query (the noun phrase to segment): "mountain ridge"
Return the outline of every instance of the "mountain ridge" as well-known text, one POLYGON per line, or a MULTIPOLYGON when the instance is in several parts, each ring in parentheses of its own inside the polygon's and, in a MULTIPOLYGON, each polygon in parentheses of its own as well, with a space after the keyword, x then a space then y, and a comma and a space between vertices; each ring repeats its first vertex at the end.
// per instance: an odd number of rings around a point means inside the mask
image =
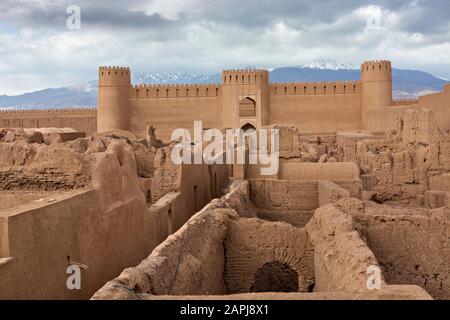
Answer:
MULTIPOLYGON (((97 79, 79 85, 56 88, 49 88, 14 96, 0 96, 0 110, 61 108, 82 107, 97 107, 97 79)), ((360 70, 349 64, 338 64, 334 60, 318 59, 304 65, 296 67, 281 67, 270 70, 270 82, 275 83, 298 82, 353 81, 360 80, 360 70)), ((396 99, 408 99, 429 93, 442 91, 444 86, 448 82, 423 71, 393 68, 393 94, 396 99)), ((156 84, 164 84, 221 83, 221 73, 206 74, 170 72, 166 73, 146 73, 138 73, 132 80, 133 83, 156 84)))

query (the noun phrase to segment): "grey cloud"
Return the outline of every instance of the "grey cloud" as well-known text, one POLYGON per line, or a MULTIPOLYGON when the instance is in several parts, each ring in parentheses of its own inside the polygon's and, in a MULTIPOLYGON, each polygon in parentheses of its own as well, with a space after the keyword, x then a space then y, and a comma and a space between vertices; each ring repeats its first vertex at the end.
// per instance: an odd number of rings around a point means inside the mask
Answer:
POLYGON ((147 15, 141 11, 131 11, 127 8, 134 1, 89 1, 85 0, 77 1, 69 0, 47 1, 43 4, 39 2, 31 0, 13 1, 9 0, 5 0, 0 3, 0 19, 5 22, 18 27, 32 27, 56 29, 57 30, 65 27, 65 23, 68 16, 66 11, 69 6, 74 5, 80 6, 82 13, 82 22, 87 26, 99 26, 109 28, 141 28, 146 27, 155 28, 167 26, 174 23, 164 18, 159 14, 147 15))
MULTIPOLYGON (((45 27, 58 29, 63 26, 67 16, 65 10, 70 4, 77 4, 81 6, 83 14, 83 22, 88 26, 101 26, 111 28, 152 28, 165 29, 180 28, 186 24, 198 21, 209 21, 222 24, 239 26, 245 29, 254 29, 263 28, 282 20, 299 29, 306 28, 319 24, 330 24, 338 18, 363 5, 360 0, 324 0, 312 2, 308 0, 275 1, 271 0, 218 0, 214 1, 206 0, 199 5, 199 10, 182 12, 178 21, 167 20, 159 14, 148 15, 141 11, 130 12, 129 8, 143 2, 138 0, 126 1, 112 0, 108 1, 68 0, 50 0, 43 4, 39 1, 31 0, 14 1, 10 0, 5 0, 0 3, 0 17, 2 21, 21 26, 45 27)), ((379 5, 387 9, 395 11, 402 10, 399 27, 405 31, 425 33, 448 30, 448 23, 450 19, 450 1, 434 0, 373 0, 368 4, 379 5), (415 1, 417 5, 412 6, 415 1)))
MULTIPOLYGON (((163 71, 207 72, 225 67, 258 64, 275 67, 283 65, 295 65, 317 57, 327 57, 357 64, 367 58, 390 58, 406 64, 404 57, 419 52, 424 56, 419 59, 427 62, 430 54, 446 56, 433 47, 449 43, 450 1, 446 0, 316 0, 185 0, 176 19, 170 19, 162 12, 143 12, 143 3, 163 0, 110 0, 106 1, 78 0, 0 0, 0 35, 10 32, 8 27, 34 30, 38 39, 34 46, 39 48, 40 42, 56 45, 53 49, 60 50, 53 55, 45 46, 33 51, 32 46, 20 48, 22 34, 12 35, 18 39, 0 42, 1 61, 0 70, 41 74, 42 69, 50 70, 46 76, 50 79, 56 73, 75 73, 80 79, 89 80, 85 70, 93 70, 91 77, 98 64, 129 64, 144 71, 163 71), (385 29, 368 33, 365 31, 366 23, 363 18, 356 18, 352 14, 356 9, 370 4, 377 5, 395 15, 396 20, 388 24, 385 29), (71 34, 66 30, 67 7, 73 4, 79 5, 82 10, 82 31, 73 35, 74 50, 82 51, 83 55, 65 51, 64 46, 72 43, 71 34), (287 28, 286 35, 276 29, 280 22, 287 28), (49 42, 49 37, 56 35, 56 44, 49 42), (23 65, 18 64, 13 66, 7 61, 20 61, 23 65), (422 33, 423 37, 410 37, 415 33, 422 33), (79 63, 78 67, 73 66, 72 61, 79 63), (53 67, 54 60, 58 60, 58 65, 53 67)), ((450 77, 450 61, 446 58, 440 58, 446 60, 442 76, 450 77)), ((429 68, 435 70, 439 60, 428 63, 429 68)))

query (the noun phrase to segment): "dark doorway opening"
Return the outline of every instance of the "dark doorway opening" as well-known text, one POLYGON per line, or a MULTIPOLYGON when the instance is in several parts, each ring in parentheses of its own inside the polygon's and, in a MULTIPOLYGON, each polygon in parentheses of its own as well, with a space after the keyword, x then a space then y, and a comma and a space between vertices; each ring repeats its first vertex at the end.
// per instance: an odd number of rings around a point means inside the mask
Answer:
POLYGON ((297 272, 288 265, 277 261, 273 262, 267 263, 260 268, 256 271, 255 276, 255 281, 252 287, 251 292, 298 292, 299 283, 298 282, 298 276, 297 272))

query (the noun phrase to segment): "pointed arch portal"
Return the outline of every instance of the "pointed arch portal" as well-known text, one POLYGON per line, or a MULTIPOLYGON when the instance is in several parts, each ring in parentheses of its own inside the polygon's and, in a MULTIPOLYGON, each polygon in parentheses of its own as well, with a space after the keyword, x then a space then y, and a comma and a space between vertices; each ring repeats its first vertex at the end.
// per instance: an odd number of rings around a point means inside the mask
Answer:
POLYGON ((249 130, 256 130, 256 129, 252 124, 248 123, 241 127, 241 129, 245 132, 247 132, 249 130))

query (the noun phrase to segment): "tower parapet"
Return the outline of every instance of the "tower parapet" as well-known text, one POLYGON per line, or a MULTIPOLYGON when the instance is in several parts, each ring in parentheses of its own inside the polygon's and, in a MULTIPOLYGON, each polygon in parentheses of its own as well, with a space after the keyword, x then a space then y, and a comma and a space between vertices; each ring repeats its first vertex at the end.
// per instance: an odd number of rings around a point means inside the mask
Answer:
POLYGON ((129 67, 100 67, 99 70, 98 93, 98 118, 97 122, 98 132, 102 132, 114 130, 130 130, 130 121, 129 98, 131 83, 131 75, 129 67))
POLYGON ((224 127, 235 128, 239 128, 250 125, 256 128, 261 128, 269 123, 269 105, 270 101, 269 80, 269 74, 268 70, 255 68, 248 69, 226 70, 222 71, 222 103, 223 107, 222 114, 222 122, 224 127))
POLYGON ((269 74, 268 70, 262 69, 254 69, 248 68, 250 69, 246 69, 224 70, 222 73, 222 85, 233 84, 252 84, 269 83, 269 74))
POLYGON ((368 129, 369 125, 369 111, 374 109, 391 106, 393 102, 392 97, 392 69, 391 62, 386 60, 380 61, 369 61, 362 64, 361 68, 362 94, 362 129, 368 129))

